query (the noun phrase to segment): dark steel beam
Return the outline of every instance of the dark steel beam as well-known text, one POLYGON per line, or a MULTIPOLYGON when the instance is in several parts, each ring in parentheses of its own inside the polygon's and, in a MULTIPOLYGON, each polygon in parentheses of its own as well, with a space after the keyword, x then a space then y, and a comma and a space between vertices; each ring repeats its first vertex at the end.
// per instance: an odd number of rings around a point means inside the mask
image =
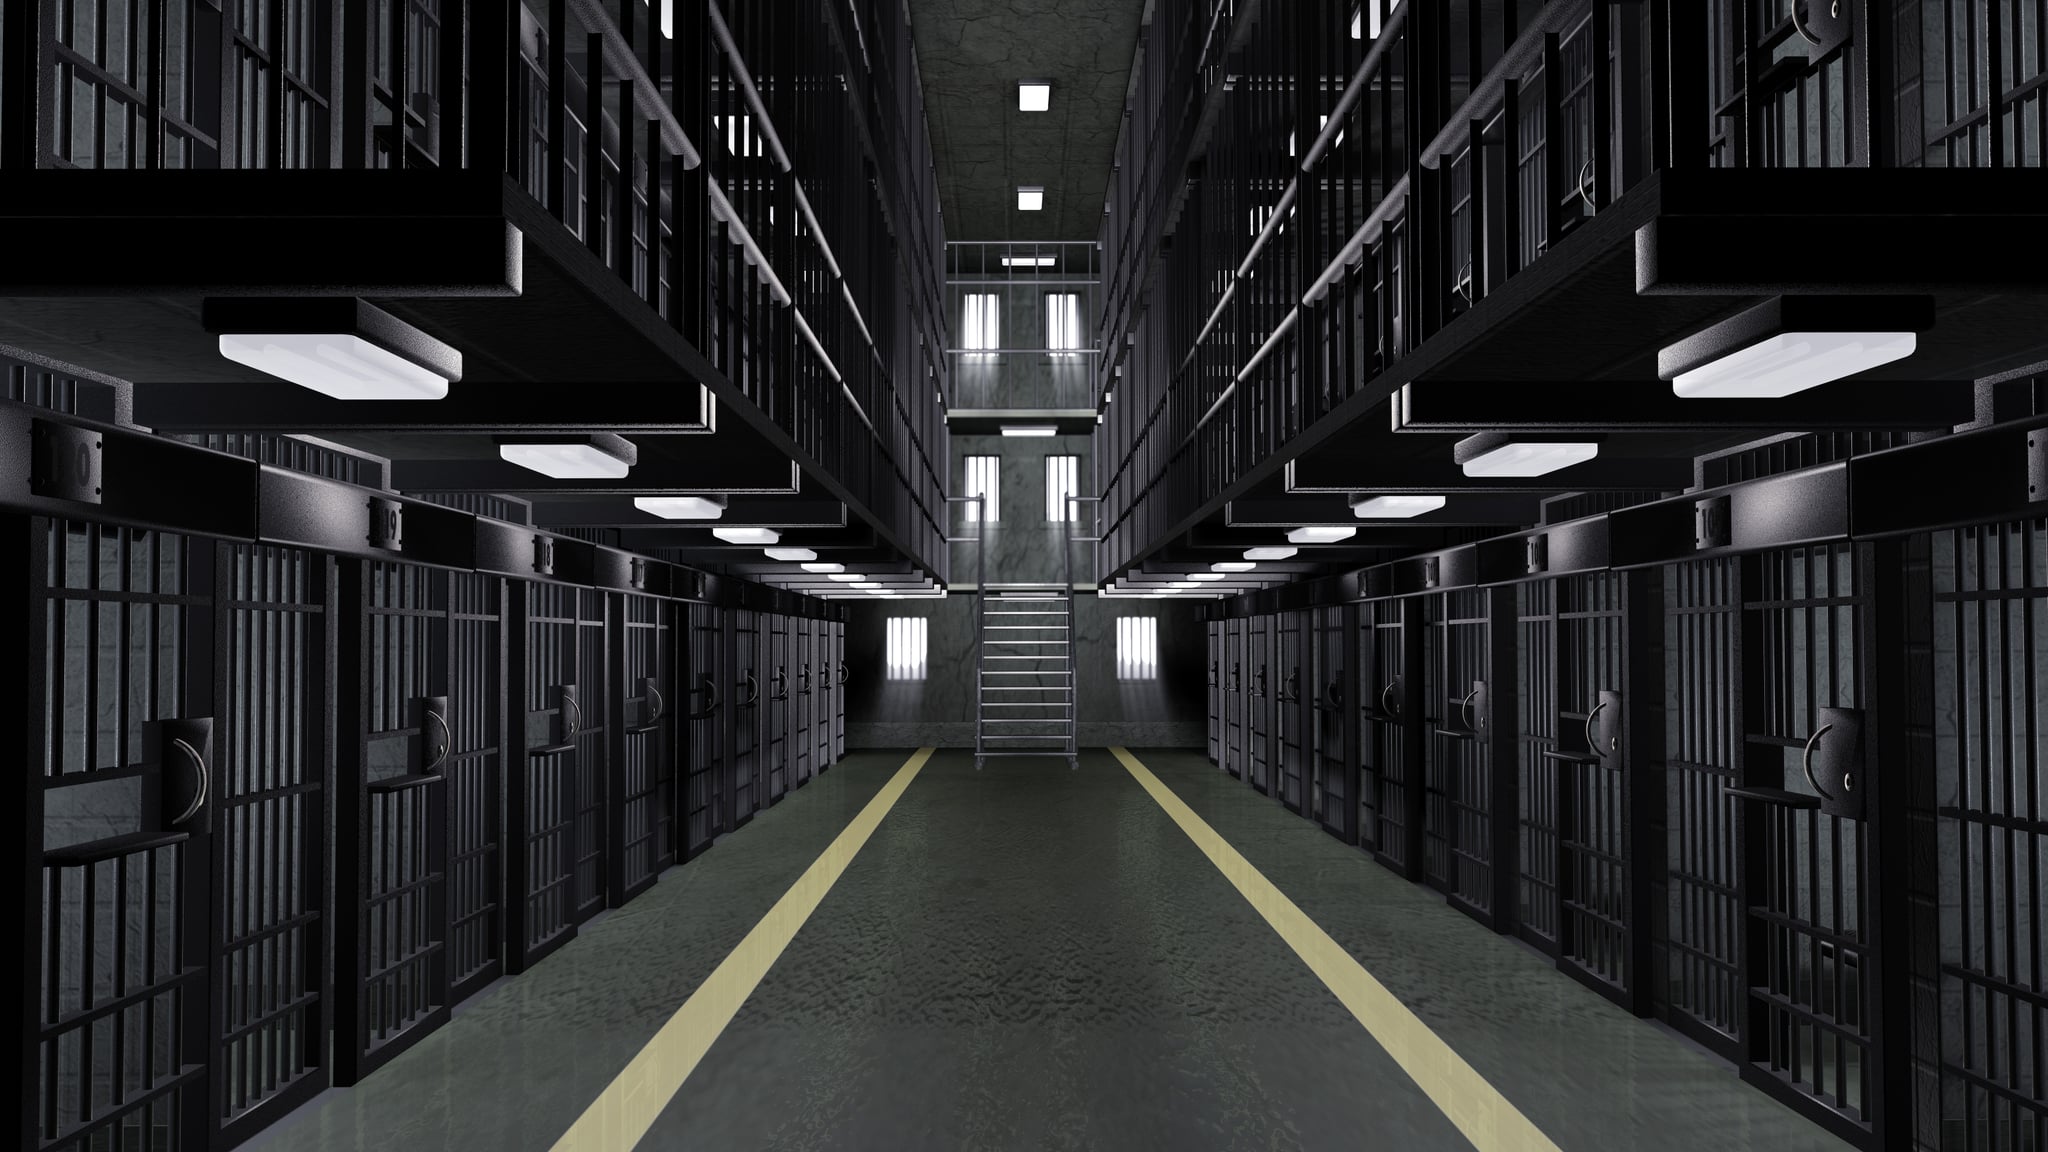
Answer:
POLYGON ((1612 432, 1856 430, 1949 428, 1970 422, 1974 413, 1974 389, 1952 382, 1842 381, 1776 400, 1687 400, 1675 396, 1668 382, 1482 382, 1427 380, 1407 384, 1393 397, 1395 432, 1556 431, 1612 432))
POLYGON ((451 384, 447 398, 434 401, 341 401, 279 381, 270 383, 146 384, 135 388, 135 421, 160 432, 240 432, 320 434, 349 431, 407 431, 484 434, 517 432, 708 433, 713 430, 713 403, 703 386, 682 382, 669 389, 640 383, 593 383, 577 387, 571 397, 560 385, 513 382, 451 384))

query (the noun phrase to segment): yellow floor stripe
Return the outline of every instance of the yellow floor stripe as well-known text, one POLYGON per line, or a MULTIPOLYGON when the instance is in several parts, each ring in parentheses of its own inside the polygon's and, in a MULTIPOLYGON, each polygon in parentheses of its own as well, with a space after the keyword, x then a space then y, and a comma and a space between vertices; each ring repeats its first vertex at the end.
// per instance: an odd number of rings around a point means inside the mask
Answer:
POLYGON ((1170 817, 1462 1133, 1481 1152, 1557 1152, 1557 1146, 1498 1091, 1122 746, 1109 749, 1170 817))
POLYGON ((914 753, 894 775, 552 1147, 557 1152, 626 1152, 636 1146, 742 1005, 935 751, 927 746, 914 753))

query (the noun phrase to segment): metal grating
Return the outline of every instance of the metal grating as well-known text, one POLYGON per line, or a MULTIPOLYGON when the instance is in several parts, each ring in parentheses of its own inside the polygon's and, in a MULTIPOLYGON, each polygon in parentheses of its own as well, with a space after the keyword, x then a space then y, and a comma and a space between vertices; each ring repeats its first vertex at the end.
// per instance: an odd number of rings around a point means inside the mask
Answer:
POLYGON ((1516 586, 1521 690, 1518 701, 1518 817, 1517 926, 1521 936, 1554 955, 1559 934, 1558 915, 1559 814, 1557 810, 1560 763, 1541 754, 1558 746, 1558 688, 1554 675, 1556 644, 1556 581, 1538 580, 1516 586))

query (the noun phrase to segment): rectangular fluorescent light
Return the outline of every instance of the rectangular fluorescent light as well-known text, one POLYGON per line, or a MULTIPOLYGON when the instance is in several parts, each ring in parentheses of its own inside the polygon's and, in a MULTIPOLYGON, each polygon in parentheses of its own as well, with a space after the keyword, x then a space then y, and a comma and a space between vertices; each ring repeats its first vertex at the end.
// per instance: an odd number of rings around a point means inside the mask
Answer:
POLYGON ((874 590, 882 587, 879 582, 867 581, 856 581, 848 584, 849 587, 862 590, 874 590))
POLYGON ((665 519, 717 519, 723 516, 724 507, 719 503, 704 496, 684 495, 686 496, 635 497, 633 502, 636 509, 665 519))
POLYGON ((859 582, 865 580, 864 574, 854 573, 847 573, 843 571, 839 571, 826 574, 828 579, 835 582, 848 583, 859 582))
POLYGON ((339 400, 418 400, 446 398, 451 379, 352 334, 224 333, 217 338, 221 356, 269 375, 339 400))
POLYGON ((1044 112, 1049 110, 1050 84, 1042 81, 1020 81, 1018 87, 1019 110, 1026 112, 1044 112))
POLYGON ((800 565, 804 571, 812 573, 839 573, 844 572, 844 564, 837 562, 808 562, 800 565))
POLYGON ((1188 573, 1186 579, 1194 581, 1218 581, 1226 579, 1226 574, 1218 572, 1200 572, 1196 573, 1188 573))
MULTIPOLYGON (((816 561, 816 554, 812 549, 796 547, 770 547, 764 549, 764 553, 771 559, 782 561, 816 561)), ((804 568, 810 569, 807 563, 804 568)))
POLYGON ((1290 546, 1263 546, 1247 549, 1244 554, 1245 560, 1258 561, 1273 561, 1289 559, 1297 554, 1298 549, 1290 546))
POLYGON ((1056 435, 1058 431, 1057 426, 1043 425, 1003 425, 1001 429, 1001 435, 1008 437, 1050 437, 1056 435))
POLYGON ((779 532, 774 529, 758 527, 719 527, 712 530, 714 536, 729 543, 755 545, 771 545, 779 541, 779 532))
POLYGON ((1315 544, 1340 542, 1348 539, 1355 535, 1357 529, 1347 526, 1303 526, 1291 530, 1286 534, 1289 541, 1298 544, 1315 544))
POLYGON ((1676 397, 1701 399, 1780 398, 1904 358, 1915 351, 1917 340, 1914 332, 1791 332, 1778 333, 1676 376, 1672 386, 1676 397))
POLYGON ((1226 561, 1212 563, 1211 568, 1213 572, 1222 573, 1230 573, 1251 571, 1257 567, 1256 563, 1248 561, 1226 561))
POLYGON ((1019 186, 1017 190, 1017 208, 1021 211, 1039 211, 1043 209, 1044 203, 1044 188, 1035 186, 1019 186))
POLYGON ((1360 500, 1351 504, 1354 515, 1362 519, 1391 519, 1410 518, 1442 509, 1447 501, 1443 495, 1384 495, 1360 500))
POLYGON ((1518 441, 1505 434, 1481 433, 1459 441, 1453 455, 1467 477, 1531 477, 1544 475, 1596 458, 1599 444, 1586 441, 1518 441))
MULTIPOLYGON (((499 447, 502 460, 555 479, 620 479, 627 475, 633 460, 610 445, 594 437, 584 442, 527 442, 501 443, 499 447)), ((611 436, 622 444, 627 442, 611 436)))
POLYGON ((1003 267, 1054 267, 1057 257, 1049 256, 1039 256, 1021 257, 1005 256, 1000 259, 1003 267))
POLYGON ((1191 580, 1169 582, 1168 587, 1174 590, 1181 590, 1190 589, 1198 587, 1197 583, 1191 580))

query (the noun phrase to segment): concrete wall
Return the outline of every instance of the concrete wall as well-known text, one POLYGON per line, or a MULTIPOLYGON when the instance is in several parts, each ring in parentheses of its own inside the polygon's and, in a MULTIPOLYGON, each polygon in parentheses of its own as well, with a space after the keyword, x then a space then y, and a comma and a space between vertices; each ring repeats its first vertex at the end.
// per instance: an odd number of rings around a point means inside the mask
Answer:
MULTIPOLYGON (((965 496, 965 457, 972 455, 994 455, 1000 457, 1000 519, 986 525, 987 579, 991 584, 1058 581, 1064 578, 1058 553, 1061 538, 1072 526, 1046 520, 1046 457, 1056 455, 1077 455, 1078 487, 1082 496, 1094 493, 1090 436, 1010 437, 997 436, 952 436, 952 493, 965 496)), ((955 586, 971 587, 977 580, 977 543, 952 544, 950 579, 955 586)), ((1083 584, 1094 583, 1094 544, 1073 544, 1073 581, 1083 584)), ((967 522, 967 506, 954 504, 950 534, 956 537, 976 537, 977 525, 967 522)), ((1093 524, 1093 507, 1082 504, 1080 525, 1084 530, 1093 524)))

